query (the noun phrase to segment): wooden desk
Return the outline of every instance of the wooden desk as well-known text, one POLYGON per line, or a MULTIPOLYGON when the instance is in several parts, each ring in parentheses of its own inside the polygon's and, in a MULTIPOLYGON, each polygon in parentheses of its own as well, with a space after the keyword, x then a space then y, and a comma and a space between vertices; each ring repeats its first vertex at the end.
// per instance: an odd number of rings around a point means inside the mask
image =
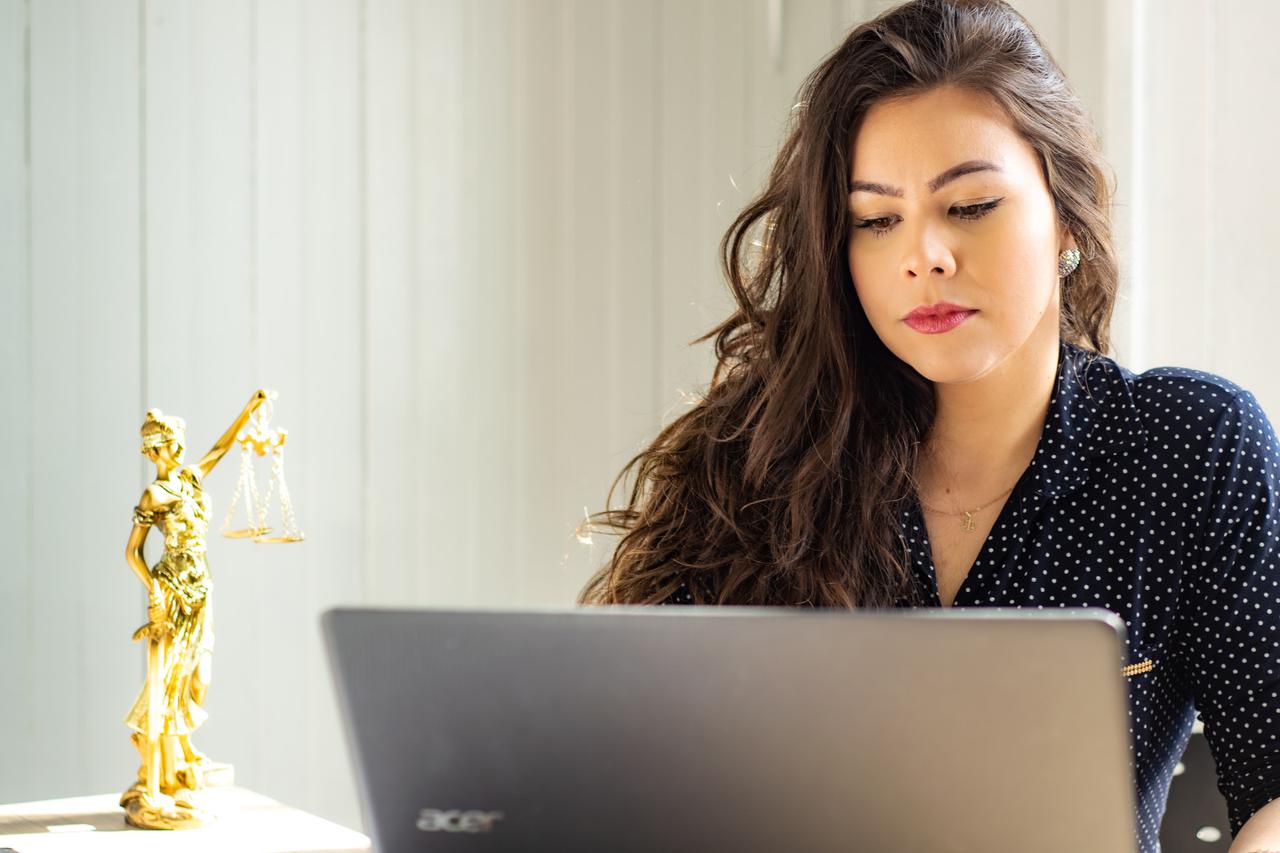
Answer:
POLYGON ((366 836, 245 789, 232 787, 207 789, 204 796, 209 808, 220 816, 217 822, 197 830, 140 830, 125 824, 117 793, 0 806, 0 853, 70 853, 77 850, 86 853, 169 853, 342 853, 370 850, 370 842, 366 836))

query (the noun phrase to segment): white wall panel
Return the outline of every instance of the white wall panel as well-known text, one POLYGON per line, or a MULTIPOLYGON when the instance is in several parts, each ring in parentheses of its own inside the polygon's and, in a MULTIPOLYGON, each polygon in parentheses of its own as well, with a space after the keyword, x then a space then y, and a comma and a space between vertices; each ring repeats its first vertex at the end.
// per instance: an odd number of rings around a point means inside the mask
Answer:
MULTIPOLYGON (((305 364, 300 406, 290 415, 301 440, 297 457, 301 521, 308 526, 309 542, 293 547, 308 569, 309 580, 298 596, 276 605, 298 607, 313 617, 310 630, 292 639, 294 653, 278 664, 304 666, 306 689, 297 708, 307 728, 310 778, 306 805, 322 814, 348 816, 352 811, 349 765, 343 752, 330 678, 314 619, 326 607, 362 600, 371 566, 362 568, 364 526, 370 508, 363 502, 364 414, 361 410, 367 288, 362 267, 361 179, 362 175, 361 4, 353 0, 329 0, 301 4, 302 58, 303 264, 304 295, 301 305, 299 351, 305 364)), ((283 649, 285 638, 275 633, 283 649)))
MULTIPOLYGON (((254 292, 256 335, 255 383, 279 390, 276 413, 278 425, 289 430, 285 466, 301 529, 309 536, 304 544, 239 546, 245 559, 244 575, 256 598, 237 622, 221 631, 220 640, 234 630, 260 645, 253 661, 239 665, 255 694, 257 752, 248 760, 245 747, 230 747, 226 757, 239 762, 237 770, 241 783, 291 804, 310 803, 320 784, 311 756, 323 752, 344 754, 340 738, 318 749, 313 740, 311 716, 324 710, 312 705, 313 660, 318 653, 316 614, 308 601, 309 589, 321 576, 355 570, 325 561, 333 539, 312 525, 312 484, 325 482, 325 471, 312 472, 309 458, 317 444, 308 413, 308 300, 323 298, 307 287, 304 190, 310 178, 305 155, 304 94, 309 71, 304 62, 305 31, 302 12, 308 0, 257 0, 253 9, 251 61, 255 69, 251 121, 253 160, 250 168, 253 203, 251 246, 255 257, 254 292)), ((327 783, 348 796, 351 790, 348 777, 336 774, 327 783)), ((220 522, 231 494, 224 488, 220 522)), ((333 408, 355 405, 350 399, 337 400, 333 408)), ((230 480, 239 460, 228 458, 230 480)), ((359 452, 350 447, 341 456, 348 460, 359 452)), ((348 819, 353 811, 348 804, 338 815, 348 819)))
MULTIPOLYGON (((72 608, 78 617, 84 599, 66 596, 68 574, 80 561, 79 544, 63 530, 82 503, 83 492, 71 492, 61 484, 71 461, 70 447, 79 457, 85 449, 77 422, 82 407, 76 397, 76 371, 89 354, 81 348, 78 279, 81 272, 75 247, 80 223, 76 211, 78 103, 78 72, 79 27, 74 3, 44 3, 31 11, 31 113, 32 159, 31 258, 32 276, 40 285, 32 287, 30 325, 32 363, 41 367, 34 375, 27 406, 46 417, 33 416, 30 449, 33 474, 30 496, 31 582, 27 606, 33 611, 26 640, 48 664, 36 662, 28 681, 28 702, 40 711, 28 719, 28 735, 46 747, 38 752, 29 785, 47 791, 57 780, 78 776, 85 697, 78 677, 81 649, 77 618, 40 618, 72 608)), ((104 568, 115 560, 101 559, 104 568)))
MULTIPOLYGON (((138 20, 135 4, 124 4, 122 15, 101 4, 81 1, 77 50, 78 58, 74 233, 50 224, 48 250, 76 255, 76 280, 67 284, 77 295, 75 326, 60 317, 56 328, 40 330, 50 342, 76 335, 79 355, 66 378, 77 405, 76 430, 67 437, 79 453, 66 454, 66 445, 55 450, 60 483, 86 485, 70 503, 61 485, 54 501, 57 526, 45 529, 43 536, 57 536, 70 518, 82 519, 75 528, 73 560, 55 574, 78 591, 80 639, 78 680, 82 691, 80 761, 81 780, 92 790, 113 783, 119 777, 112 767, 124 755, 130 763, 137 757, 121 720, 142 684, 135 679, 143 666, 140 650, 126 639, 143 620, 135 577, 121 558, 131 521, 131 504, 139 495, 136 489, 138 423, 128 423, 128 413, 135 413, 140 394, 140 233, 138 20), (77 578, 77 567, 100 567, 77 578)), ((125 782, 134 775, 126 763, 125 782)))
POLYGON ((559 159, 564 215, 559 240, 564 269, 551 324, 556 342, 554 404, 548 409, 557 416, 546 421, 547 437, 555 449, 550 468, 538 474, 553 501, 555 523, 547 526, 559 548, 545 555, 549 560, 530 563, 526 590, 541 598, 556 589, 558 600, 573 595, 590 569, 591 548, 584 548, 574 535, 575 526, 583 520, 585 507, 603 505, 608 474, 602 463, 617 449, 608 411, 610 378, 610 308, 622 286, 610 277, 610 257, 616 248, 610 223, 622 207, 616 195, 610 194, 611 130, 623 106, 610 99, 610 75, 602 72, 616 62, 608 48, 618 6, 589 0, 578 0, 565 4, 565 63, 560 90, 566 107, 563 143, 559 159), (572 422, 578 429, 564 428, 572 422))
POLYGON ((838 0, 827 3, 797 3, 783 1, 776 23, 771 23, 767 1, 760 4, 763 13, 745 16, 744 54, 740 72, 745 75, 744 105, 746 122, 744 133, 746 148, 740 173, 735 173, 736 190, 731 186, 720 210, 725 216, 725 228, 767 180, 790 117, 799 99, 799 87, 817 64, 840 45, 854 27, 865 19, 859 11, 861 3, 838 0), (778 46, 776 54, 771 46, 776 38, 778 46))
POLYGON ((1199 293, 1180 306, 1185 312, 1193 309, 1204 317, 1210 352, 1209 366, 1254 392, 1274 423, 1280 423, 1280 380, 1275 376, 1275 318, 1280 312, 1275 255, 1280 240, 1280 176, 1271 164, 1280 148, 1280 124, 1273 106, 1280 91, 1280 68, 1270 58, 1280 22, 1280 5, 1264 0, 1211 4, 1207 28, 1212 58, 1213 98, 1203 122, 1213 133, 1207 171, 1185 168, 1164 178, 1181 194, 1171 205, 1176 216, 1159 248, 1174 263, 1179 263, 1179 246, 1191 235, 1208 234, 1211 249, 1199 293))
POLYGON ((414 290, 412 249, 413 223, 411 59, 413 31, 406 26, 412 0, 380 0, 367 5, 364 42, 363 193, 365 257, 368 309, 366 326, 367 350, 364 381, 365 499, 372 511, 367 513, 363 563, 370 568, 368 594, 371 600, 401 602, 414 598, 412 579, 419 563, 411 534, 421 513, 414 473, 420 469, 420 449, 415 425, 416 389, 414 290))
POLYGON ((662 2, 662 55, 659 84, 660 133, 657 169, 660 234, 659 302, 658 393, 665 423, 678 415, 687 396, 700 393, 709 380, 714 361, 712 340, 692 347, 688 345, 730 313, 733 305, 718 266, 718 240, 738 210, 750 197, 753 188, 736 183, 748 164, 745 134, 749 96, 747 83, 748 57, 746 14, 740 3, 697 2, 662 2))
MULTIPOLYGON (((599 478, 582 486, 581 493, 593 511, 604 507, 605 494, 619 470, 651 439, 664 404, 657 387, 656 353, 662 344, 657 335, 656 319, 660 311, 657 286, 660 212, 656 209, 659 99, 654 84, 662 60, 659 54, 659 11, 654 5, 612 0, 608 34, 607 136, 601 141, 610 160, 605 168, 607 193, 593 205, 598 211, 608 198, 608 251, 600 263, 610 297, 607 320, 608 338, 600 342, 600 356, 608 359, 605 375, 582 387, 580 398, 604 404, 609 444, 589 475, 599 478)), ((576 577, 565 578, 563 584, 573 597, 589 572, 612 550, 613 538, 596 534, 585 548, 580 545, 578 557, 587 561, 576 577)), ((628 495, 623 486, 614 499, 625 500, 628 495)))
MULTIPOLYGON (((573 534, 586 506, 601 507, 616 456, 624 454, 636 438, 610 432, 609 373, 617 348, 647 347, 651 328, 611 328, 611 311, 628 285, 649 293, 644 263, 616 279, 610 274, 618 232, 614 224, 622 207, 610 169, 616 163, 628 192, 648 193, 652 183, 647 128, 638 125, 628 103, 610 102, 611 81, 633 93, 651 81, 650 17, 612 4, 563 2, 534 8, 522 3, 512 5, 511 154, 491 153, 509 163, 514 194, 505 218, 515 237, 506 256, 513 286, 494 290, 496 296, 514 309, 509 315, 514 346, 503 356, 516 379, 508 426, 494 436, 500 449, 511 435, 521 452, 509 458, 515 487, 506 507, 523 532, 523 542, 493 557, 506 560, 509 568, 481 565, 485 580, 509 591, 510 600, 571 601, 599 551, 579 543, 573 534), (636 64, 609 73, 611 36, 623 16, 640 31, 631 49, 636 64)), ((648 392, 649 376, 641 364, 631 363, 628 374, 648 392)), ((648 230, 622 238, 642 239, 648 230)))
MULTIPOLYGON (((576 115, 596 109, 601 105, 574 103, 576 34, 571 3, 558 1, 535 7, 523 6, 512 37, 522 40, 521 65, 512 69, 513 79, 520 79, 517 97, 523 106, 513 130, 517 157, 513 178, 524 191, 515 215, 523 221, 522 242, 514 261, 524 272, 520 312, 509 321, 515 323, 520 367, 518 375, 526 394, 523 405, 526 457, 515 464, 523 469, 522 492, 514 499, 526 506, 525 552, 514 558, 506 588, 521 598, 531 590, 530 577, 562 565, 576 513, 567 517, 564 503, 566 447, 573 441, 563 429, 567 419, 561 407, 580 386, 589 395, 587 382, 577 385, 580 373, 593 369, 587 363, 574 364, 572 358, 577 341, 590 332, 574 327, 574 277, 582 263, 575 250, 575 235, 580 225, 573 205, 575 188, 598 176, 584 174, 577 166, 578 142, 572 136, 576 115)), ((486 582, 493 567, 476 565, 472 570, 486 573, 486 582)), ((574 431, 574 437, 585 438, 585 431, 574 431)), ((476 33, 482 44, 488 36, 476 33)))
MULTIPOLYGON (((149 0, 146 7, 146 269, 147 405, 184 418, 187 425, 187 462, 196 462, 230 425, 260 383, 254 225, 254 11, 249 0, 187 2, 183 0, 149 0)), ((213 506, 208 551, 216 641, 213 671, 206 707, 212 718, 192 740, 213 759, 234 764, 240 782, 252 787, 260 775, 268 736, 261 723, 272 711, 260 657, 270 635, 263 632, 259 614, 265 606, 257 577, 265 569, 267 554, 246 540, 227 540, 218 534, 237 483, 239 450, 228 454, 204 481, 213 506)), ((152 531, 152 559, 158 556, 160 533, 152 531)))
MULTIPOLYGON (((411 39, 410 171, 412 207, 411 236, 413 348, 413 446, 398 449, 416 455, 417 466, 397 469, 413 485, 418 513, 412 525, 400 531, 384 530, 386 536, 401 536, 412 546, 413 564, 386 567, 410 600, 455 603, 471 600, 466 567, 472 565, 478 530, 475 511, 477 449, 468 419, 471 413, 493 405, 497 395, 468 386, 469 336, 494 341, 513 334, 509 320, 518 313, 517 305, 496 304, 489 325, 468 327, 465 307, 478 285, 463 262, 467 241, 474 241, 478 220, 467 212, 466 200, 477 185, 474 174, 468 172, 462 125, 464 115, 475 109, 463 87, 469 45, 462 36, 467 3, 412 3, 406 27, 411 39)), ((507 213, 510 201, 491 215, 489 235, 500 235, 515 217, 507 213)), ((504 397, 522 394, 520 382, 506 383, 504 397)), ((506 441, 519 447, 523 431, 513 430, 506 441)))
MULTIPOLYGON (((1268 320, 1277 304, 1266 271, 1266 252, 1280 234, 1274 210, 1280 195, 1280 180, 1259 165, 1275 149, 1280 126, 1259 104, 1280 82, 1276 69, 1265 61, 1265 35, 1280 22, 1280 9, 1267 2, 1227 4, 1193 0, 1156 4, 1135 0, 1126 6, 1133 37, 1127 50, 1138 59, 1129 71, 1133 87, 1128 139, 1130 200, 1125 246, 1132 262, 1130 321, 1134 341, 1131 365, 1136 369, 1171 364, 1213 371, 1252 390, 1273 419, 1280 410, 1280 385, 1269 371, 1268 320)), ((1111 78, 1118 86, 1123 68, 1114 68, 1111 78)))
MULTIPOLYGON (((652 427, 655 414, 649 391, 653 384, 653 206, 636 204, 652 195, 654 184, 653 82, 656 17, 651 9, 615 3, 564 3, 554 32, 563 58, 551 81, 562 120, 551 124, 534 111, 525 132, 538 141, 549 170, 528 187, 522 219, 539 219, 538 197, 553 196, 555 214, 531 229, 516 263, 532 272, 526 297, 530 313, 523 358, 534 361, 548 349, 551 359, 530 376, 530 389, 542 389, 530 399, 531 453, 525 460, 525 506, 540 508, 528 533, 537 550, 514 557, 527 575, 523 592, 529 601, 570 601, 609 546, 608 536, 581 543, 574 534, 586 511, 602 508, 610 482, 652 427), (538 292, 555 294, 539 305, 538 292), (549 269, 537 259, 544 250, 549 269)), ((541 49, 524 52, 525 68, 534 74, 546 55, 541 49)), ((530 179, 538 167, 526 160, 530 179)))
MULTIPOLYGON (((22 0, 0 1, 0 399, 4 400, 5 417, 0 417, 0 443, 11 455, 10 475, 0 479, 0 529, 9 548, 0 580, 0 669, 12 695, 31 696, 33 680, 40 675, 37 657, 31 645, 34 615, 29 607, 33 586, 31 497, 34 463, 30 452, 33 430, 40 421, 31 410, 31 388, 34 366, 31 360, 28 168, 27 164, 29 68, 27 33, 27 4, 22 0)), ((13 733, 0 748, 0 763, 10 767, 34 768, 41 747, 34 737, 36 708, 31 702, 0 702, 0 730, 13 733)), ((0 800, 21 796, 32 780, 11 775, 0 781, 0 800)))
MULTIPOLYGON (((549 276, 564 272, 562 267, 525 266, 527 259, 513 252, 507 241, 515 220, 562 221, 565 212, 557 200, 528 195, 532 207, 516 206, 511 192, 526 176, 517 159, 526 153, 526 139, 516 117, 519 82, 530 83, 522 105, 542 124, 563 120, 557 82, 514 63, 518 36, 535 36, 514 26, 517 4, 548 28, 564 22, 558 2, 532 5, 490 0, 463 6, 459 113, 455 139, 461 159, 459 254, 455 280, 441 283, 456 294, 448 298, 457 326, 448 333, 456 348, 451 359, 430 366, 450 370, 460 395, 452 408, 436 409, 430 417, 459 418, 460 442, 431 448, 438 460, 436 486, 455 491, 458 501, 445 536, 464 540, 454 543, 453 559, 435 568, 454 580, 441 586, 468 603, 526 601, 537 592, 534 566, 551 570, 540 536, 551 526, 539 510, 532 510, 533 524, 507 532, 507 517, 514 499, 512 485, 525 459, 549 453, 549 446, 539 440, 546 411, 555 404, 545 392, 550 382, 535 385, 530 365, 538 365, 537 379, 546 379, 554 352, 554 327, 546 322, 546 307, 555 304, 564 282, 549 276), (532 274, 521 283, 516 275, 526 268, 532 274), (526 335, 537 337, 533 347, 526 347, 526 335)), ((546 51, 563 50, 563 41, 533 42, 529 57, 556 68, 546 51)), ((530 172, 555 174, 556 156, 538 147, 542 158, 528 163, 530 172)), ((421 560, 430 561, 437 543, 427 542, 421 560)), ((535 498, 542 507, 550 503, 543 492, 535 498)), ((554 243, 555 231, 540 238, 554 243)), ((422 600, 434 600, 428 590, 422 600)))
POLYGON ((17 736, 33 740, 27 773, 5 775, 5 792, 52 796, 72 779, 93 787, 127 784, 138 762, 122 720, 138 688, 139 665, 128 638, 140 620, 136 581, 122 559, 131 508, 137 497, 137 424, 131 422, 140 398, 138 246, 139 242, 137 44, 137 14, 117 16, 97 4, 59 0, 30 5, 30 185, 29 396, 12 411, 30 414, 29 456, 32 474, 26 534, 29 543, 23 641, 13 658, 26 663, 25 720, 17 736))
MULTIPOLYGON (((1097 67, 1102 82, 1095 86, 1102 94, 1102 101, 1089 101, 1101 135, 1105 154, 1116 181, 1113 214, 1114 234, 1121 278, 1112 325, 1114 346, 1120 364, 1135 366, 1142 348, 1141 311, 1135 310, 1141 299, 1140 267, 1135 264, 1134 249, 1141 233, 1142 193, 1139 178, 1142 171, 1136 167, 1144 152, 1135 144, 1135 137, 1141 130, 1141 97, 1136 90, 1140 84, 1144 59, 1135 35, 1138 4, 1129 0, 1104 2, 1102 8, 1092 19, 1101 33, 1087 41, 1094 57, 1078 47, 1074 52, 1080 57, 1073 67, 1097 67)), ((1082 40, 1075 37, 1071 43, 1078 46, 1082 40)))
MULTIPOLYGON (((1215 342, 1208 335, 1209 306, 1203 302, 1203 283, 1213 278, 1211 229, 1187 228, 1188 186, 1183 176, 1209 176, 1214 133, 1208 118, 1213 108, 1214 80, 1209 72, 1212 31, 1206 26, 1213 4, 1210 0, 1172 0, 1147 17, 1135 37, 1141 39, 1147 63, 1141 102, 1144 133, 1134 141, 1143 151, 1139 164, 1144 206, 1143 229, 1146 240, 1134 247, 1141 255, 1142 297, 1137 309, 1143 314, 1144 346, 1134 355, 1142 368, 1168 363, 1213 370, 1215 342)), ((1198 193, 1194 202, 1201 211, 1217 190, 1198 193)))

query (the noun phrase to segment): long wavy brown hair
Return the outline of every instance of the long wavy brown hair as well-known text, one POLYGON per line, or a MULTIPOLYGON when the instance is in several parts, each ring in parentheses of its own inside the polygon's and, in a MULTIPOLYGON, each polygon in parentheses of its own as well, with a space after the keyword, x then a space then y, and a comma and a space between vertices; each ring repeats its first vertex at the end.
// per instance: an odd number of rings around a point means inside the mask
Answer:
POLYGON ((1105 354, 1118 279, 1109 217, 1114 179, 1108 180, 1096 132, 1062 71, 1020 14, 1000 0, 913 0, 860 25, 805 79, 766 186, 736 218, 719 245, 723 270, 737 306, 731 316, 692 343, 714 339, 717 363, 705 395, 626 465, 609 490, 606 508, 588 518, 589 527, 622 535, 611 557, 582 588, 579 603, 661 603, 683 586, 697 603, 881 608, 920 602, 897 512, 913 490, 916 458, 936 414, 933 385, 884 347, 860 307, 847 265, 846 244, 852 223, 847 198, 854 135, 869 107, 887 98, 913 96, 945 84, 987 93, 1003 106, 1014 125, 1037 151, 1061 223, 1069 228, 1083 257, 1077 271, 1062 281, 1061 336, 1078 345, 1105 354), (629 503, 614 509, 614 493, 633 475, 629 503))

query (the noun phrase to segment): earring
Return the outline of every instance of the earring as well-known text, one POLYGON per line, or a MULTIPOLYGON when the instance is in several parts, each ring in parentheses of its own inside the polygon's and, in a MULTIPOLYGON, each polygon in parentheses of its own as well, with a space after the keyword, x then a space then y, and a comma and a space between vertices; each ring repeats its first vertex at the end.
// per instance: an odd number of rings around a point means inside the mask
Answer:
POLYGON ((1079 250, 1075 248, 1071 248, 1063 251, 1060 256, 1058 272, 1060 278, 1068 275, 1078 267, 1081 258, 1081 254, 1079 250))

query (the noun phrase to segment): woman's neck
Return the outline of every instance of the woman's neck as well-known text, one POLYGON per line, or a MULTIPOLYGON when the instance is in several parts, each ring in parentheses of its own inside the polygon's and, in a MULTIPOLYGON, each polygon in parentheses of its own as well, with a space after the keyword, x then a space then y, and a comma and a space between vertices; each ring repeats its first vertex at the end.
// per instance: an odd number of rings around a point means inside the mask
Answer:
POLYGON ((1032 460, 1045 422, 1058 364, 1059 344, 1056 334, 1052 340, 1029 339, 1019 350, 979 380, 961 384, 935 383, 937 405, 936 418, 924 445, 917 474, 922 490, 936 496, 951 496, 971 502, 1011 487, 1032 460))

